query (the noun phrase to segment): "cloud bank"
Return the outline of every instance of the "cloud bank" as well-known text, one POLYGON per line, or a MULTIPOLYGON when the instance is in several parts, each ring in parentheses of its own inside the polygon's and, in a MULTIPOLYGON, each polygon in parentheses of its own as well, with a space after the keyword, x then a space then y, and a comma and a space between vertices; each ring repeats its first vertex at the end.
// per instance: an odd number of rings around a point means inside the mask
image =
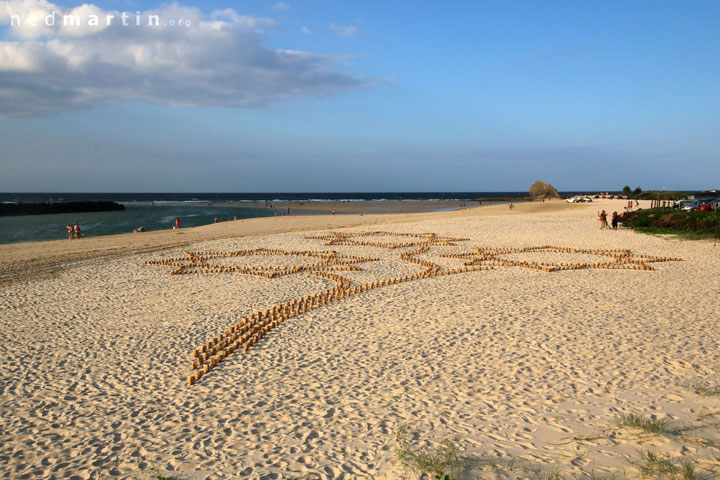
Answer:
POLYGON ((231 8, 207 14, 196 8, 173 4, 154 10, 135 12, 108 11, 86 4, 69 9, 41 0, 0 0, 0 31, 5 30, 4 39, 0 40, 0 117, 36 116, 112 103, 127 102, 150 102, 169 105, 200 106, 254 107, 297 97, 333 95, 370 86, 375 80, 350 74, 336 69, 336 56, 293 50, 269 49, 263 45, 264 36, 281 28, 273 19, 241 15, 231 8), (65 16, 71 16, 71 24, 66 24, 65 16), (51 25, 49 16, 55 15, 51 25))

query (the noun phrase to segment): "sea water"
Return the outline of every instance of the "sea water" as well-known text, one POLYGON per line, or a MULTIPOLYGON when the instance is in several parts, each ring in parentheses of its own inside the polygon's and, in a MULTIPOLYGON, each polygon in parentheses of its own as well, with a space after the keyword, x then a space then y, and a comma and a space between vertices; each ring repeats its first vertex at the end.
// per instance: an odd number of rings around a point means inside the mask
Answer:
MULTIPOLYGON (((130 233, 141 227, 152 230, 171 229, 176 217, 180 219, 181 227, 188 227, 211 224, 217 216, 218 221, 281 215, 286 208, 270 208, 276 202, 316 203, 321 202, 413 201, 417 200, 430 202, 444 200, 470 201, 475 198, 486 198, 495 196, 524 195, 520 192, 391 192, 319 193, 308 192, 304 193, 0 193, 0 202, 101 201, 113 201, 125 205, 124 211, 0 217, 0 243, 10 243, 62 239, 67 237, 66 225, 79 223, 83 237, 130 233)), ((294 210, 302 206, 292 206, 294 210)))
POLYGON ((0 243, 11 243, 31 241, 52 240, 67 238, 67 224, 79 224, 82 235, 87 237, 125 233, 130 233, 139 228, 154 230, 171 229, 175 224, 175 218, 180 218, 181 227, 190 227, 213 223, 217 217, 218 221, 269 216, 282 213, 279 209, 224 206, 149 205, 127 204, 124 211, 97 212, 0 217, 0 243))

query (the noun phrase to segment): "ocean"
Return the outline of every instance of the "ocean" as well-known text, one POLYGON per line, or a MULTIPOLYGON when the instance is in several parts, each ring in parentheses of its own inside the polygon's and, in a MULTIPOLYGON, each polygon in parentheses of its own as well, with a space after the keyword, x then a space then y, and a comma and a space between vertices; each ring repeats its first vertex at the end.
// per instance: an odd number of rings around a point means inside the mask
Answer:
POLYGON ((180 219, 182 228, 213 223, 216 216, 219 221, 280 215, 285 208, 269 208, 270 204, 286 202, 302 202, 306 203, 340 201, 358 202, 377 201, 395 201, 399 202, 416 200, 429 201, 448 200, 469 201, 475 198, 488 198, 526 195, 526 192, 401 192, 311 193, 0 193, 0 202, 113 201, 125 205, 125 211, 0 217, 0 243, 11 243, 61 239, 66 238, 66 224, 79 224, 84 237, 128 233, 139 227, 155 230, 172 228, 176 217, 180 219))

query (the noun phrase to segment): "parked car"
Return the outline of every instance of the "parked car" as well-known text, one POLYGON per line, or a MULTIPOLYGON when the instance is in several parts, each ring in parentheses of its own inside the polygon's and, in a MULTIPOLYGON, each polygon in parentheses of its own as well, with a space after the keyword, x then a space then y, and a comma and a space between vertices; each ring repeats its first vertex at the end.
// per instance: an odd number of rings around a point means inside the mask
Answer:
POLYGON ((701 204, 698 208, 699 211, 709 211, 714 209, 717 208, 717 205, 720 200, 720 199, 711 199, 701 204))
POLYGON ((694 199, 683 199, 675 202, 675 207, 681 209, 686 205, 695 203, 697 201, 694 199))
POLYGON ((708 202, 715 200, 716 199, 699 199, 697 200, 696 200, 691 203, 687 203, 683 205, 681 209, 685 211, 694 211, 699 210, 702 206, 708 202))
POLYGON ((564 200, 568 203, 575 203, 592 202, 592 200, 590 197, 576 196, 575 196, 564 200))

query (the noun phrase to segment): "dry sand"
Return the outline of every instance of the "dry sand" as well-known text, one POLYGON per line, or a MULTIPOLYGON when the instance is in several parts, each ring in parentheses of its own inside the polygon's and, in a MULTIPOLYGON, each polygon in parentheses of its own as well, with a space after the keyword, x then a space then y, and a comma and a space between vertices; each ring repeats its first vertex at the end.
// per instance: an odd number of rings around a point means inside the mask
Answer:
MULTIPOLYGON (((637 475, 629 460, 650 449, 678 458, 693 459, 698 470, 720 468, 719 430, 703 427, 673 435, 651 435, 615 426, 615 417, 624 412, 669 419, 674 426, 720 422, 720 397, 703 397, 682 385, 702 381, 720 385, 720 331, 717 327, 720 248, 707 241, 683 241, 622 231, 598 231, 597 209, 621 210, 622 201, 603 201, 587 207, 554 203, 480 208, 447 213, 388 216, 287 217, 228 223, 180 231, 0 247, 0 267, 23 276, 0 290, 0 331, 5 359, 0 388, 0 475, 4 478, 134 478, 150 465, 177 478, 400 478, 408 474, 395 460, 397 428, 405 426, 413 448, 437 445, 446 438, 465 454, 497 458, 499 470, 475 466, 456 474, 461 478, 535 478, 543 472, 637 475), (419 257, 453 269, 463 262, 438 255, 471 251, 472 247, 522 247, 548 245, 586 249, 629 249, 635 254, 682 258, 679 262, 653 263, 654 271, 583 269, 550 273, 513 266, 426 279, 383 287, 330 304, 287 321, 247 352, 236 352, 190 388, 185 383, 192 349, 254 311, 334 286, 332 282, 302 273, 270 279, 231 273, 169 276, 169 268, 143 263, 182 255, 185 250, 230 251, 262 247, 292 250, 336 250, 338 254, 378 257, 378 261, 360 264, 359 272, 335 272, 357 283, 421 272, 420 268, 397 259, 406 249, 390 250, 367 246, 329 246, 305 236, 328 234, 327 228, 345 232, 431 233, 470 238, 456 246, 436 246, 419 257), (33 264, 62 266, 61 274, 39 279, 29 270, 33 264)), ((595 261, 593 255, 540 253, 508 254, 507 259, 554 262, 595 261)), ((256 256, 222 260, 231 265, 274 266, 303 264, 295 257, 256 256)), ((372 241, 395 242, 394 237, 368 238, 372 241)))

